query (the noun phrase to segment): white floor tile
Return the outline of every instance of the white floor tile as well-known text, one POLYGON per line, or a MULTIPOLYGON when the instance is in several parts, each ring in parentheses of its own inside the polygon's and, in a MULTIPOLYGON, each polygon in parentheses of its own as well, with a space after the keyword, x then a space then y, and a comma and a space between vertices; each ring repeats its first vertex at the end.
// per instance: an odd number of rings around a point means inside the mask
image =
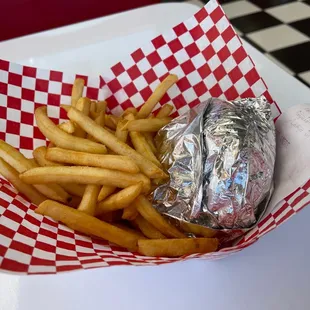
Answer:
POLYGON ((225 12, 229 19, 230 19, 246 15, 254 13, 261 11, 261 9, 255 5, 249 2, 244 0, 239 0, 241 1, 237 1, 229 3, 222 5, 223 8, 225 12))
POLYGON ((283 22, 288 23, 310 17, 310 6, 305 3, 301 2, 294 2, 290 3, 274 7, 266 10, 267 13, 273 16, 283 22))
POLYGON ((188 1, 185 2, 196 5, 201 8, 205 5, 204 3, 198 0, 192 0, 188 1))
POLYGON ((271 55, 267 53, 267 54, 264 55, 268 58, 278 66, 291 75, 294 75, 294 72, 292 71, 279 61, 271 55))
MULTIPOLYGON (((300 73, 298 76, 310 85, 310 71, 305 71, 307 72, 300 73)), ((309 98, 308 99, 309 101, 309 98)))
POLYGON ((250 39, 260 46, 266 51, 268 52, 283 48, 302 43, 309 41, 309 38, 303 34, 295 30, 291 27, 285 24, 277 26, 271 27, 266 29, 254 32, 247 35, 250 39))

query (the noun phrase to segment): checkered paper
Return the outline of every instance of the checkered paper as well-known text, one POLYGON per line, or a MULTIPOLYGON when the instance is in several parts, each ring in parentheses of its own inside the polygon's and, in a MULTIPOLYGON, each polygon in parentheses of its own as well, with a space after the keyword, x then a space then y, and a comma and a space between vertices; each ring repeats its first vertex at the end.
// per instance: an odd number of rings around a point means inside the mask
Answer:
MULTIPOLYGON (((252 61, 244 49, 239 38, 216 0, 211 0, 208 4, 188 20, 176 26, 137 50, 99 77, 76 76, 52 70, 43 70, 24 66, 0 60, 0 138, 17 148, 27 157, 31 157, 33 148, 48 143, 35 124, 34 110, 41 105, 48 105, 48 115, 57 123, 67 118, 64 111, 59 108, 60 103, 69 104, 73 81, 77 77, 82 77, 85 81, 84 95, 94 99, 106 99, 111 113, 118 114, 130 106, 140 107, 150 95, 158 84, 170 73, 178 74, 179 80, 161 100, 156 109, 169 101, 174 107, 174 116, 183 113, 211 96, 225 98, 231 100, 241 97, 256 97, 264 94, 271 103, 275 119, 280 115, 280 111, 268 92, 266 85, 258 74, 252 61)), ((29 274, 46 274, 72 270, 121 265, 156 265, 195 258, 206 259, 219 259, 239 251, 255 242, 262 236, 284 222, 310 202, 310 180, 282 201, 251 231, 232 247, 222 249, 215 253, 190 255, 182 258, 148 257, 129 252, 119 247, 102 240, 90 238, 72 230, 48 218, 34 213, 35 206, 30 203, 5 180, 0 178, 0 268, 5 271, 29 274)))

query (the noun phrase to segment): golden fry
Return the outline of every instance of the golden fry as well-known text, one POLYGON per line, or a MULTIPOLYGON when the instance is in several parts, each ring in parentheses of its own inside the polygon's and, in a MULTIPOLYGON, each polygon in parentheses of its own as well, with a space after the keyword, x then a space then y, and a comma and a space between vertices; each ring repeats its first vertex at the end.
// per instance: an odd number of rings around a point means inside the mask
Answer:
MULTIPOLYGON (((150 146, 147 142, 144 135, 143 134, 136 131, 131 131, 130 134, 131 141, 136 151, 149 160, 159 167, 162 165, 160 163, 152 151, 151 147, 150 146)), ((130 121, 135 119, 134 115, 133 114, 129 114, 125 116, 125 120, 129 120, 130 121)), ((128 131, 122 130, 122 132, 126 132, 128 131)))
POLYGON ((76 106, 74 107, 80 111, 84 114, 88 116, 90 112, 90 107, 91 103, 90 99, 85 97, 81 97, 77 102, 76 106))
MULTIPOLYGON (((89 99, 85 97, 81 97, 78 101, 75 107, 76 109, 80 111, 84 114, 88 116, 90 113, 90 107, 91 103, 90 99, 89 99)), ((74 136, 82 138, 86 138, 86 134, 84 130, 79 126, 76 123, 75 125, 75 129, 74 136)))
POLYGON ((148 201, 146 197, 142 195, 141 195, 132 203, 135 204, 138 211, 142 216, 144 218, 163 234, 168 237, 183 238, 186 236, 182 233, 175 227, 165 220, 159 212, 153 208, 152 204, 148 201))
POLYGON ((37 167, 36 163, 26 158, 23 154, 18 151, 13 147, 4 141, 0 139, 0 157, 16 170, 20 173, 32 168, 37 167))
POLYGON ((140 215, 141 216, 137 216, 133 221, 133 222, 142 232, 145 236, 151 239, 166 239, 166 236, 164 235, 147 221, 140 215))
POLYGON ((69 118, 80 125, 84 130, 101 142, 106 145, 109 149, 118 154, 130 157, 139 167, 144 174, 151 178, 164 178, 168 176, 162 170, 154 164, 145 158, 126 144, 122 142, 109 132, 81 113, 77 109, 71 108, 68 114, 69 118))
POLYGON ((98 202, 99 202, 103 200, 109 196, 110 195, 114 193, 116 189, 116 187, 112 186, 102 186, 98 196, 98 202))
POLYGON ((133 251, 137 249, 137 243, 138 237, 134 234, 130 233, 119 228, 104 222, 83 212, 74 209, 67 206, 50 200, 47 200, 42 203, 39 206, 35 211, 37 213, 48 216, 55 220, 63 223, 70 228, 88 235, 102 238, 126 248, 133 251))
MULTIPOLYGON (((10 145, 0 139, 0 157, 11 166, 20 173, 22 173, 32 168, 38 167, 37 163, 32 161, 28 159, 22 154, 10 145)), ((59 185, 55 184, 49 184, 48 186, 43 184, 35 184, 34 187, 42 194, 47 197, 58 201, 65 202, 69 201, 71 198, 59 185)))
POLYGON ((188 238, 184 239, 166 239, 138 240, 138 252, 144 255, 158 257, 158 256, 173 257, 179 257, 184 255, 188 255, 196 253, 207 253, 216 251, 218 247, 218 239, 214 238, 188 238))
POLYGON ((178 78, 175 74, 170 74, 158 85, 153 93, 149 98, 142 106, 137 115, 137 117, 141 119, 146 118, 147 118, 152 111, 156 105, 168 90, 171 87, 177 82, 178 78))
POLYGON ((3 160, 0 157, 0 174, 10 182, 17 190, 23 194, 33 203, 37 205, 38 205, 42 202, 47 199, 47 198, 36 190, 32 185, 26 184, 19 179, 19 173, 12 167, 3 160))
POLYGON ((105 222, 112 223, 113 223, 117 222, 121 220, 122 210, 115 210, 117 211, 107 212, 109 213, 104 213, 97 217, 101 220, 105 222))
POLYGON ((52 142, 57 146, 62 148, 75 150, 78 151, 83 151, 91 153, 96 153, 103 154, 107 152, 106 148, 104 145, 97 143, 81 138, 73 136, 64 132, 60 129, 48 118, 47 113, 47 107, 44 106, 36 109, 35 114, 37 125, 42 133, 52 142))
POLYGON ((143 134, 139 132, 135 131, 131 131, 129 134, 133 145, 136 151, 159 167, 162 165, 160 163, 152 151, 151 147, 150 146, 147 142, 143 134))
POLYGON ((72 197, 71 201, 67 204, 71 207, 77 209, 81 202, 82 198, 78 196, 72 196, 72 197))
POLYGON ((173 106, 168 104, 165 104, 159 111, 156 116, 156 118, 164 118, 169 116, 173 109, 173 106))
POLYGON ((145 138, 145 139, 149 146, 151 150, 155 155, 157 151, 155 144, 154 145, 153 134, 150 132, 144 132, 143 134, 145 138))
POLYGON ((123 127, 123 130, 127 129, 129 131, 148 132, 156 132, 166 125, 171 122, 171 118, 169 117, 164 117, 166 118, 162 118, 142 119, 134 120, 127 122, 127 126, 123 127))
POLYGON ((65 203, 67 203, 71 201, 72 197, 59 185, 55 183, 51 183, 47 185, 45 184, 34 184, 33 186, 41 193, 50 199, 51 199, 65 203))
POLYGON ((66 112, 70 112, 69 111, 71 107, 70 105, 60 104, 61 109, 62 107, 66 112))
POLYGON ((92 184, 86 186, 85 191, 80 204, 78 208, 78 210, 86 213, 90 215, 94 215, 96 207, 98 195, 100 190, 100 186, 98 185, 92 185, 92 184))
POLYGON ((188 233, 192 233, 196 235, 197 236, 201 236, 206 238, 210 238, 214 237, 217 233, 217 231, 212 229, 195 224, 191 223, 183 222, 184 221, 180 222, 180 226, 182 230, 188 233))
POLYGON ((126 220, 130 220, 131 221, 135 219, 139 214, 137 210, 135 205, 133 204, 132 204, 128 207, 127 207, 123 210, 122 219, 126 220))
POLYGON ((76 78, 74 82, 71 95, 71 104, 74 108, 76 105, 76 104, 80 97, 82 97, 83 90, 85 83, 86 82, 82 79, 80 78, 76 78))
POLYGON ((96 101, 91 101, 90 110, 89 116, 94 120, 98 115, 97 114, 96 109, 97 109, 96 105, 96 101))
POLYGON ((117 125, 116 132, 115 131, 115 136, 121 141, 125 143, 126 143, 128 135, 128 131, 126 130, 122 130, 122 129, 125 125, 128 122, 125 120, 120 120, 117 125))
POLYGON ((65 121, 67 122, 64 122, 58 125, 58 129, 59 128, 65 132, 69 134, 71 134, 75 132, 76 128, 74 124, 70 121, 65 121))
POLYGON ((138 113, 137 109, 133 107, 130 107, 128 108, 123 112, 122 117, 124 117, 129 114, 137 115, 136 114, 138 113))
MULTIPOLYGON (((105 122, 105 111, 100 111, 98 116, 97 116, 95 120, 96 124, 102 127, 104 126, 105 122)), ((88 134, 87 137, 89 139, 92 141, 94 141, 98 142, 95 138, 88 134)))
POLYGON ((99 203, 98 204, 96 210, 96 215, 100 215, 100 214, 109 212, 128 207, 133 201, 134 200, 139 196, 143 189, 143 185, 142 183, 138 183, 128 187, 110 196, 106 199, 99 203))
POLYGON ((126 231, 136 235, 138 239, 146 239, 146 237, 139 231, 129 227, 125 224, 121 223, 115 223, 114 226, 115 226, 126 231))
POLYGON ((84 193, 85 189, 85 186, 80 184, 68 183, 64 183, 60 186, 67 192, 72 195, 79 196, 77 197, 82 197, 84 193))
POLYGON ((140 170, 136 163, 127 156, 113 155, 109 155, 93 154, 89 153, 72 151, 59 148, 55 148, 49 149, 46 154, 46 158, 53 161, 76 165, 87 166, 101 167, 101 168, 117 170, 132 173, 138 173, 140 170))
POLYGON ((68 183, 89 184, 106 185, 124 188, 142 182, 143 184, 143 192, 148 193, 150 189, 150 180, 144 175, 140 173, 134 174, 113 170, 92 167, 70 166, 62 166, 60 167, 39 167, 28 170, 20 175, 21 180, 29 184, 45 184, 57 182, 58 183, 68 183))
POLYGON ((117 125, 120 119, 121 118, 115 117, 117 116, 111 115, 109 114, 108 116, 106 113, 105 118, 105 126, 106 126, 111 129, 114 130, 116 130, 117 125))
POLYGON ((103 111, 105 113, 107 105, 107 102, 105 101, 98 101, 96 104, 96 112, 99 113, 103 111))
POLYGON ((46 158, 47 148, 44 146, 42 146, 37 148, 33 151, 33 155, 36 161, 39 165, 39 166, 43 167, 48 166, 61 166, 61 164, 51 161, 47 159, 46 158))

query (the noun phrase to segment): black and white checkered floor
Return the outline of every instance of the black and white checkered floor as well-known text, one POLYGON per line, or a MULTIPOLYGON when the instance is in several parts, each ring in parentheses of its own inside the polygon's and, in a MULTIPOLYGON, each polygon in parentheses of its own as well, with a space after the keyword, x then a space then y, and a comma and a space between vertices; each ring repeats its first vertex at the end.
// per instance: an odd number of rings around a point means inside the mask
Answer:
MULTIPOLYGON (((225 12, 238 33, 247 41, 259 50, 285 70, 310 87, 310 0, 218 0, 222 5, 225 12)), ((193 0, 187 1, 202 7, 208 0, 193 0)), ((170 2, 170 0, 161 0, 164 2, 170 2)))

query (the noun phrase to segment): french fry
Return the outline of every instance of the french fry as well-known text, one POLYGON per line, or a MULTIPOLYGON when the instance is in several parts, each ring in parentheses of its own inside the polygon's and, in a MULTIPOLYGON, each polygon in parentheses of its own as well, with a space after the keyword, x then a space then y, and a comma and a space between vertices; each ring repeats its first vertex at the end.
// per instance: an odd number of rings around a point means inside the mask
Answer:
POLYGON ((156 257, 160 256, 171 257, 179 257, 184 255, 188 255, 196 253, 207 253, 216 251, 218 247, 218 239, 214 238, 187 238, 185 239, 158 239, 146 240, 140 239, 138 242, 138 252, 143 255, 156 257))
POLYGON ((98 185, 87 185, 85 189, 85 191, 80 204, 78 208, 78 210, 86 213, 90 215, 94 215, 95 213, 97 202, 98 195, 100 190, 100 186, 98 185))
POLYGON ((37 190, 48 198, 51 199, 61 202, 66 203, 70 202, 72 198, 62 187, 55 182, 55 183, 51 183, 47 185, 45 184, 35 184, 33 185, 37 190))
POLYGON ((156 118, 164 118, 169 116, 173 109, 173 106, 168 104, 165 104, 159 111, 156 116, 156 118))
POLYGON ((144 132, 156 132, 166 125, 171 122, 171 118, 169 117, 164 117, 166 118, 161 118, 143 119, 133 120, 128 122, 126 126, 123 127, 123 130, 133 131, 144 132))
POLYGON ((67 204, 71 207, 77 209, 81 202, 82 198, 78 196, 72 196, 72 200, 67 204))
POLYGON ((52 142, 57 146, 62 148, 75 150, 78 151, 83 151, 91 153, 96 153, 103 154, 107 152, 107 150, 105 146, 101 144, 90 141, 82 138, 76 137, 66 133, 60 129, 48 118, 47 113, 47 107, 44 106, 36 109, 35 114, 37 125, 42 133, 52 142))
MULTIPOLYGON (((95 120, 96 124, 102 127, 104 126, 105 122, 105 111, 100 111, 98 115, 95 120)), ((98 142, 95 138, 88 134, 87 137, 89 140, 98 142)))
POLYGON ((122 219, 126 220, 130 220, 131 221, 135 219, 139 214, 137 210, 135 205, 131 204, 130 206, 123 209, 122 219))
POLYGON ((90 110, 89 116, 94 120, 98 115, 97 116, 96 107, 96 101, 91 101, 90 110))
POLYGON ((121 119, 113 115, 108 114, 110 115, 107 115, 106 113, 105 118, 105 126, 106 126, 111 129, 114 130, 116 130, 117 125, 119 120, 121 119))
MULTIPOLYGON (((131 141, 136 151, 149 160, 159 167, 162 165, 160 163, 152 151, 151 146, 147 142, 144 135, 141 133, 136 131, 132 131, 128 134, 130 134, 131 141)), ((134 115, 133 114, 129 114, 125 116, 125 120, 129 120, 130 121, 135 119, 134 115)), ((122 130, 123 132, 127 132, 128 131, 122 130)))
POLYGON ((71 121, 68 121, 64 122, 58 125, 58 129, 59 128, 65 132, 69 134, 70 134, 74 133, 76 129, 74 125, 71 121))
POLYGON ((66 112, 70 112, 69 111, 71 107, 70 105, 60 104, 61 109, 62 107, 66 112))
POLYGON ((164 235, 153 226, 140 215, 141 216, 137 216, 133 221, 133 222, 142 232, 145 236, 151 239, 166 239, 166 236, 164 235))
POLYGON ((83 113, 84 114, 88 116, 90 112, 90 108, 91 102, 89 98, 85 97, 81 97, 77 102, 76 106, 74 107, 83 113))
POLYGON ((160 100, 168 90, 171 87, 177 82, 178 78, 175 74, 170 74, 158 85, 153 93, 149 98, 142 106, 137 115, 137 118, 144 119, 142 118, 147 118, 152 111, 155 106, 160 100))
POLYGON ((38 164, 35 159, 36 158, 29 158, 29 160, 33 165, 38 166, 38 164))
POLYGON ((20 173, 32 168, 37 167, 36 163, 28 159, 21 153, 9 144, 2 140, 0 140, 0 157, 11 166, 20 173))
POLYGON ((104 126, 104 130, 105 129, 109 132, 114 135, 116 134, 116 131, 113 130, 106 126, 104 126))
MULTIPOLYGON (((36 160, 41 167, 62 166, 62 164, 51 161, 47 159, 46 158, 47 148, 44 146, 40 147, 39 147, 33 151, 33 154, 36 160)), ((85 189, 85 186, 84 186, 77 184, 72 184, 66 183, 61 185, 62 188, 67 192, 72 195, 74 195, 82 197, 85 189)), ((61 202, 65 202, 67 201, 63 201, 61 202)), ((38 166, 37 164, 36 167, 38 166)), ((55 199, 58 200, 60 199, 55 199)))
POLYGON ((93 154, 89 153, 72 151, 59 148, 55 148, 49 149, 46 154, 46 158, 53 161, 69 164, 84 166, 90 166, 116 170, 123 171, 131 173, 137 173, 140 171, 138 166, 133 160, 126 156, 114 155, 109 155, 93 154))
POLYGON ((140 173, 134 174, 113 170, 92 167, 70 166, 63 166, 59 167, 43 167, 33 168, 26 171, 20 175, 21 180, 29 184, 47 184, 56 182, 61 184, 64 183, 92 184, 113 186, 123 188, 142 182, 143 184, 143 192, 148 193, 150 189, 150 180, 144 175, 140 173))
POLYGON ((0 157, 0 174, 10 182, 17 190, 23 194, 33 203, 37 205, 38 205, 42 202, 47 199, 47 198, 36 190, 32 185, 26 184, 19 179, 19 173, 12 167, 2 159, 0 157))
POLYGON ((143 189, 143 185, 142 183, 138 183, 138 184, 133 185, 126 188, 114 194, 113 194, 98 204, 95 212, 96 216, 105 213, 128 207, 129 207, 132 202, 139 196, 143 189))
POLYGON ((112 223, 113 223, 117 222, 121 220, 122 210, 115 210, 117 211, 107 212, 109 213, 104 213, 97 217, 101 220, 105 222, 112 223))
POLYGON ((144 135, 142 133, 135 131, 131 131, 129 134, 133 145, 136 151, 149 160, 157 166, 160 167, 161 165, 160 163, 152 151, 151 147, 150 146, 147 142, 144 135))
POLYGON ((55 220, 63 223, 70 228, 88 235, 94 236, 105 239, 133 251, 137 249, 137 243, 138 237, 134 234, 130 233, 119 228, 104 222, 83 212, 74 209, 67 206, 50 200, 47 200, 39 205, 39 207, 34 211, 39 214, 48 216, 55 220))
POLYGON ((72 195, 79 196, 77 197, 82 197, 84 193, 85 189, 85 186, 80 184, 66 183, 64 183, 60 186, 67 192, 72 195))
POLYGON ((46 158, 47 148, 44 146, 42 146, 37 148, 33 151, 33 155, 36 161, 41 167, 50 166, 61 166, 61 164, 51 161, 47 159, 46 158))
POLYGON ((128 131, 126 130, 122 130, 122 127, 128 122, 125 120, 120 120, 117 125, 115 135, 119 140, 125 143, 126 143, 128 135, 128 131))
POLYGON ((188 233, 192 233, 196 235, 197 236, 201 236, 206 238, 210 238, 214 237, 217 233, 217 231, 212 229, 195 224, 181 221, 180 224, 180 228, 184 231, 188 233))
POLYGON ((138 113, 137 109, 133 107, 130 107, 128 108, 123 112, 122 117, 127 116, 125 115, 131 114, 136 115, 138 113))
MULTIPOLYGON (((83 114, 88 116, 90 113, 90 109, 91 103, 90 99, 89 99, 85 97, 81 97, 76 104, 75 108, 83 113, 83 114)), ((75 125, 75 129, 74 136, 82 138, 86 138, 86 134, 84 130, 79 126, 76 123, 75 125)))
POLYGON ((76 105, 76 104, 80 97, 82 97, 83 90, 85 83, 86 82, 82 79, 80 78, 76 78, 74 82, 71 95, 71 104, 74 108, 76 105))
POLYGON ((163 218, 159 212, 153 208, 152 204, 148 201, 146 197, 142 195, 141 195, 132 203, 135 204, 137 209, 141 216, 145 219, 150 223, 158 230, 163 234, 168 237, 181 238, 185 238, 185 235, 163 218))
POLYGON ((121 223, 114 223, 114 227, 115 226, 121 229, 136 235, 138 239, 147 239, 141 232, 129 227, 125 224, 121 223))
POLYGON ((99 113, 103 111, 104 112, 106 111, 107 103, 106 101, 98 101, 96 104, 96 112, 99 113))
MULTIPOLYGON (((11 166, 20 173, 22 173, 32 168, 38 167, 37 163, 32 161, 28 159, 22 154, 10 145, 0 139, 0 157, 11 166)), ((48 186, 43 184, 35 184, 34 186, 40 193, 49 198, 52 199, 63 202, 68 202, 71 198, 69 194, 65 192, 65 190, 56 184, 49 184, 48 186)))
POLYGON ((157 151, 155 144, 154 143, 153 136, 151 132, 144 132, 143 134, 145 138, 145 139, 149 146, 151 150, 155 155, 157 151))
POLYGON ((98 202, 102 201, 103 200, 109 196, 110 195, 114 193, 116 189, 116 187, 112 186, 102 186, 99 193, 98 198, 98 202))
POLYGON ((163 178, 168 177, 163 170, 162 170, 150 161, 146 159, 140 154, 134 150, 126 144, 122 142, 109 132, 81 113, 77 109, 71 108, 67 116, 73 121, 77 123, 87 132, 94 137, 99 141, 106 145, 109 149, 118 154, 130 157, 139 167, 144 174, 151 178, 163 178))

